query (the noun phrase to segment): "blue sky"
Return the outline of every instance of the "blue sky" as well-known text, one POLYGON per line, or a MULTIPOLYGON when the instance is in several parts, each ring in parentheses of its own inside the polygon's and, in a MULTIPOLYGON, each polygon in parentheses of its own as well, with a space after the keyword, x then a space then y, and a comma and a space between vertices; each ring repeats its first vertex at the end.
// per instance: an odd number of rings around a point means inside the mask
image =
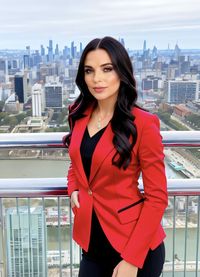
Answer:
POLYGON ((69 46, 72 39, 78 45, 81 40, 85 46, 87 42, 95 37, 101 37, 106 35, 110 35, 116 38, 121 37, 125 38, 126 47, 133 49, 142 49, 144 39, 146 39, 148 48, 153 48, 154 44, 160 49, 166 49, 169 45, 172 49, 178 41, 180 48, 200 48, 200 0, 112 0, 36 0, 32 1, 24 0, 0 0, 0 49, 24 49, 26 45, 30 45, 32 49, 39 49, 42 43, 46 48, 49 39, 53 39, 54 45, 58 43, 61 49, 65 44, 69 46))

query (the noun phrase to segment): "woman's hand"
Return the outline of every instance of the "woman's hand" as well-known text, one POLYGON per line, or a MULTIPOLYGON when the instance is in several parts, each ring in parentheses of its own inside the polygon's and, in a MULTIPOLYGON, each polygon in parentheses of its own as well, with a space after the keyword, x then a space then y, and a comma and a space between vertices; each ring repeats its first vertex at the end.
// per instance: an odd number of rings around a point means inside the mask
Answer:
POLYGON ((122 260, 122 261, 118 263, 118 264, 114 269, 112 276, 113 277, 135 277, 137 276, 138 268, 133 265, 129 263, 124 260, 122 260))
POLYGON ((74 208, 76 206, 78 209, 80 206, 78 198, 79 191, 73 191, 71 195, 70 202, 71 200, 71 207, 74 208))

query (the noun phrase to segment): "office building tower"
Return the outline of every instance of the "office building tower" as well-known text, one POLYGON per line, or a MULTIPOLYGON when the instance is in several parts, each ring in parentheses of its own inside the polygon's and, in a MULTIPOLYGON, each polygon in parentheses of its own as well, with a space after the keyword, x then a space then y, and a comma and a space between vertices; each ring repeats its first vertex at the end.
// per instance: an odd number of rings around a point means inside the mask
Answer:
POLYGON ((147 50, 146 45, 146 40, 144 40, 143 47, 143 53, 147 50))
POLYGON ((61 83, 57 82, 50 82, 45 85, 45 107, 47 108, 51 108, 55 110, 59 110, 62 108, 63 102, 63 86, 61 83))
POLYGON ((158 55, 158 50, 156 46, 154 46, 152 52, 152 59, 156 59, 158 55))
POLYGON ((8 263, 7 266, 8 276, 23 277, 32 276, 45 277, 47 276, 46 261, 46 231, 45 214, 42 207, 36 207, 28 209, 28 207, 20 206, 21 207, 8 208, 6 212, 6 233, 7 241, 6 239, 7 259, 8 263))
POLYGON ((0 83, 5 83, 8 76, 8 64, 6 59, 0 59, 0 83))
POLYGON ((41 117, 42 111, 42 85, 40 84, 35 84, 32 88, 32 116, 35 117, 41 117))
POLYGON ((83 51, 83 46, 81 41, 80 43, 80 55, 81 55, 83 51))
POLYGON ((28 55, 24 55, 23 57, 24 69, 29 69, 30 67, 30 56, 28 55))
POLYGON ((31 53, 30 52, 30 46, 26 46, 26 53, 29 57, 31 53))
POLYGON ((175 60, 179 60, 179 57, 181 53, 181 51, 177 43, 175 46, 174 52, 174 56, 175 60))
POLYGON ((198 100, 199 96, 199 80, 195 81, 175 80, 169 80, 167 86, 167 101, 168 103, 179 104, 187 102, 185 101, 194 100, 198 100))
POLYGON ((41 45, 40 50, 41 56, 45 56, 45 47, 44 49, 43 45, 41 45))
POLYGON ((11 65, 13 69, 15 69, 19 68, 19 61, 17 60, 12 60, 12 65, 11 65))
POLYGON ((8 64, 6 59, 0 59, 0 72, 6 75, 7 73, 8 75, 8 64))
POLYGON ((19 103, 25 103, 27 99, 28 86, 29 80, 26 73, 22 74, 24 73, 18 72, 20 73, 16 73, 14 77, 14 86, 15 92, 18 97, 19 103))
POLYGON ((53 62, 53 41, 51 40, 49 40, 48 53, 48 62, 53 62))
POLYGON ((59 48, 57 43, 56 45, 55 51, 55 55, 57 55, 58 57, 59 53, 59 48))
POLYGON ((39 53, 39 50, 36 50, 32 55, 32 66, 38 66, 39 65, 41 61, 41 57, 39 53))
POLYGON ((155 77, 151 76, 153 77, 149 77, 142 79, 142 90, 145 91, 157 91, 158 89, 158 81, 159 79, 155 77))
POLYGON ((74 41, 72 41, 71 44, 71 57, 74 58, 75 58, 75 52, 74 41))

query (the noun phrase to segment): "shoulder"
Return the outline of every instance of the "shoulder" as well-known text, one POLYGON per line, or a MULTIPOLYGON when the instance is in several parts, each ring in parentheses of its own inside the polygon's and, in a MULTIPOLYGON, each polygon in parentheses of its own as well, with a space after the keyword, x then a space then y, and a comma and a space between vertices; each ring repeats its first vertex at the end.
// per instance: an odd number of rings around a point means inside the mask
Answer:
POLYGON ((159 120, 158 116, 142 109, 138 107, 133 107, 132 112, 132 113, 135 117, 135 121, 134 122, 137 126, 138 124, 143 126, 146 125, 147 121, 148 123, 150 122, 154 122, 158 124, 159 124, 159 120))

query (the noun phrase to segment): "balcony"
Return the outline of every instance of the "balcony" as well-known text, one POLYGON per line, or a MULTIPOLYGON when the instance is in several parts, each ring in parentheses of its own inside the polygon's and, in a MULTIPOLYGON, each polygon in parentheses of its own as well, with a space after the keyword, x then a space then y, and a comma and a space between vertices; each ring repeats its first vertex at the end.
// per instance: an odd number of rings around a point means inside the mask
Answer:
MULTIPOLYGON (((55 276, 77 276, 81 250, 71 239, 73 218, 69 204, 69 199, 67 195, 67 184, 66 177, 69 159, 67 152, 62 143, 63 133, 52 133, 40 134, 0 134, 0 141, 0 258, 0 276, 4 277, 15 276, 55 276)), ((167 172, 169 169, 168 180, 169 204, 162 221, 167 237, 165 241, 166 249, 166 259, 162 277, 176 276, 195 277, 200 276, 200 199, 199 158, 200 136, 200 131, 186 132, 162 132, 165 149, 167 172), (193 151, 186 152, 186 148, 193 151), (196 153, 193 157, 194 150, 196 153)), ((142 191, 142 182, 139 187, 142 191)))

